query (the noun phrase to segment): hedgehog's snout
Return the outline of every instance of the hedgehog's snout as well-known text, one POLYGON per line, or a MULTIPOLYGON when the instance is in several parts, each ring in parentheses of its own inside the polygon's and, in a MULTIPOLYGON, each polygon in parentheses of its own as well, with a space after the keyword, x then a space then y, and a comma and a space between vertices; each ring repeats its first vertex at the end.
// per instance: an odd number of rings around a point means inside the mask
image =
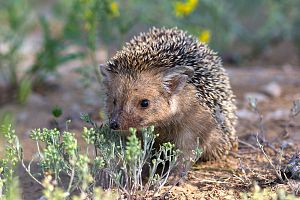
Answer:
POLYGON ((119 129, 120 126, 119 123, 115 120, 114 119, 110 121, 109 125, 111 129, 115 130, 119 129))
POLYGON ((111 117, 109 121, 109 127, 114 130, 118 130, 120 127, 119 113, 116 114, 115 112, 111 117))

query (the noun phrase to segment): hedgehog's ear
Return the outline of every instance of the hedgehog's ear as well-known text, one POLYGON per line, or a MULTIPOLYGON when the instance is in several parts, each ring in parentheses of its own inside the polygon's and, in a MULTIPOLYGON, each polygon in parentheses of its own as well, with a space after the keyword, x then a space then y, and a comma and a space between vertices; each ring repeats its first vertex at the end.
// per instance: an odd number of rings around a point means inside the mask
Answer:
POLYGON ((186 66, 177 66, 167 70, 164 74, 163 79, 163 83, 164 87, 168 93, 175 94, 179 92, 184 87, 187 82, 188 79, 192 77, 194 73, 194 69, 192 67, 186 66))
POLYGON ((110 74, 108 70, 107 69, 107 65, 105 64, 100 64, 99 67, 102 75, 105 81, 109 79, 110 76, 108 75, 110 74))

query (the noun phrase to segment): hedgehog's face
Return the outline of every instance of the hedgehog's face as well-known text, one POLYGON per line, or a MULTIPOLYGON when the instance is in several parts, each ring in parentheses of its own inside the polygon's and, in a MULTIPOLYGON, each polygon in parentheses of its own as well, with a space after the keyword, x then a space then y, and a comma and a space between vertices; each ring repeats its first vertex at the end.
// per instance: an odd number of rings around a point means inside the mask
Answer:
POLYGON ((164 126, 171 122, 173 115, 180 111, 177 108, 176 94, 181 91, 187 80, 187 75, 182 74, 180 76, 170 76, 171 73, 157 74, 147 71, 138 75, 138 77, 132 78, 123 74, 116 74, 108 72, 105 72, 105 84, 107 88, 107 109, 111 128, 117 130, 128 130, 128 128, 133 127, 138 128, 138 129, 152 125, 157 126, 164 126))

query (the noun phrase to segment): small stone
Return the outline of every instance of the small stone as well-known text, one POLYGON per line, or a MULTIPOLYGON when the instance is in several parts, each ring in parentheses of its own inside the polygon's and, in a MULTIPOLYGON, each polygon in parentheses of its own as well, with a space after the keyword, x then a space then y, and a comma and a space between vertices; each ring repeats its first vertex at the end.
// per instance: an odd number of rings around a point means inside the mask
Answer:
POLYGON ((267 96, 261 93, 253 92, 249 92, 245 94, 244 97, 245 101, 248 102, 249 102, 249 99, 256 99, 258 103, 259 102, 265 102, 269 100, 267 96))
POLYGON ((273 120, 287 120, 289 118, 290 110, 286 109, 277 109, 277 110, 270 112, 267 113, 264 118, 266 121, 273 120))
POLYGON ((263 93, 269 96, 274 98, 275 97, 280 97, 282 93, 282 91, 281 87, 278 83, 274 82, 270 82, 270 83, 262 87, 261 90, 263 93))
POLYGON ((257 118, 256 114, 246 109, 240 109, 236 111, 236 115, 237 115, 239 119, 243 119, 251 121, 253 121, 257 120, 257 118))

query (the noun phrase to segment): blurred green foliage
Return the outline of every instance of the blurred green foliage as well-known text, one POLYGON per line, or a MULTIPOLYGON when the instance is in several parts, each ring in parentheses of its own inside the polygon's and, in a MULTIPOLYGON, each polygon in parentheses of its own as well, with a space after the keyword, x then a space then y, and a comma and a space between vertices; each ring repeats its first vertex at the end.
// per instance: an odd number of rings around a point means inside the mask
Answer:
POLYGON ((20 70, 19 66, 21 62, 20 61, 20 51, 27 33, 29 31, 30 9, 27 1, 21 0, 13 0, 11 1, 0 1, 0 20, 1 24, 0 31, 0 83, 4 81, 4 85, 10 88, 16 92, 18 90, 22 93, 22 97, 25 97, 24 91, 22 92, 20 91, 22 88, 18 86, 22 85, 22 78, 17 77, 20 70))
MULTIPOLYGON (((85 80, 102 80, 98 69, 97 50, 101 48, 113 52, 121 46, 133 35, 141 31, 145 31, 152 26, 177 27, 188 31, 198 37, 200 41, 209 43, 212 48, 223 54, 234 54, 241 58, 252 58, 259 54, 269 47, 282 41, 290 41, 300 48, 300 13, 298 9, 300 5, 300 1, 292 0, 256 0, 252 1, 242 0, 155 0, 151 1, 141 0, 66 0, 54 1, 18 0, 2 1, 0 3, 0 82, 4 82, 15 87, 19 102, 24 102, 31 91, 28 87, 40 84, 51 74, 57 74, 58 67, 70 61, 80 60, 78 71, 83 74, 85 80), (23 66, 22 47, 26 39, 35 32, 41 32, 41 45, 34 53, 34 62, 28 66, 23 66)), ((90 81, 84 81, 84 85, 88 85, 90 81)))
POLYGON ((259 0, 249 1, 243 0, 239 1, 235 0, 178 0, 174 1, 162 0, 155 0, 151 1, 141 0, 116 1, 108 0, 101 1, 97 0, 82 0, 80 4, 82 6, 86 2, 95 5, 88 10, 83 11, 77 10, 86 18, 92 18, 98 22, 92 22, 86 27, 92 27, 98 40, 94 40, 103 47, 113 45, 122 46, 125 40, 133 34, 135 34, 152 26, 164 26, 171 27, 175 26, 187 30, 196 36, 200 36, 203 31, 209 30, 211 35, 210 45, 219 52, 228 52, 236 44, 243 45, 251 49, 250 54, 260 51, 272 44, 278 41, 287 40, 299 41, 299 33, 298 26, 300 19, 300 13, 297 11, 300 6, 300 2, 293 0, 259 0))
POLYGON ((5 151, 4 156, 0 158, 0 199, 19 199, 20 193, 19 189, 14 187, 18 187, 18 181, 15 175, 15 170, 17 166, 19 157, 18 156, 21 150, 19 141, 15 134, 15 131, 12 129, 10 124, 6 125, 8 124, 2 123, 4 124, 0 124, 0 132, 2 136, 2 133, 4 137, 6 142, 5 147, 5 151))
POLYGON ((52 110, 52 115, 56 118, 57 118, 61 116, 63 112, 62 108, 58 106, 54 106, 54 108, 52 110))
POLYGON ((21 80, 18 87, 17 92, 17 99, 18 103, 23 104, 25 103, 27 99, 31 92, 31 89, 32 85, 30 80, 24 78, 24 79, 21 80))
POLYGON ((57 36, 55 37, 51 35, 50 25, 47 19, 42 16, 39 20, 42 29, 43 35, 43 42, 41 50, 36 54, 34 64, 30 67, 29 74, 32 76, 35 83, 39 83, 45 79, 49 73, 56 72, 58 66, 67 62, 75 59, 83 55, 81 52, 69 53, 65 53, 68 46, 65 42, 65 38, 57 36))
MULTIPOLYGON (((3 126, 4 127, 8 127, 10 124, 14 125, 14 120, 13 115, 9 112, 3 112, 5 113, 1 113, 0 116, 0 122, 1 126, 3 126)), ((1 127, 0 130, 0 135, 4 135, 4 131, 5 132, 3 128, 1 127)))

